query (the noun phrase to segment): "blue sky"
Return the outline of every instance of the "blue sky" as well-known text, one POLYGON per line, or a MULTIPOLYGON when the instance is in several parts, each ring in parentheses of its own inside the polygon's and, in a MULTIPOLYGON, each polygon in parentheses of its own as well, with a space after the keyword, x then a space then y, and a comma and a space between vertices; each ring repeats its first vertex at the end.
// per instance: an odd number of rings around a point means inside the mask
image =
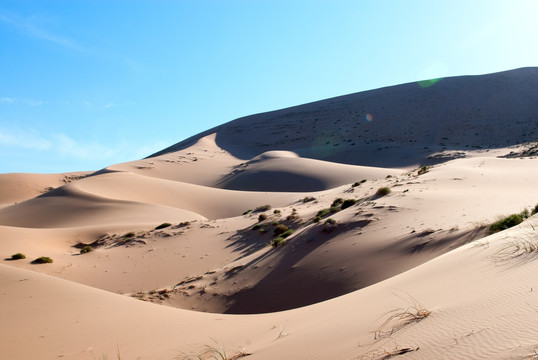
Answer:
POLYGON ((141 158, 209 128, 239 117, 360 91, 430 78, 495 72, 521 67, 538 65, 538 49, 536 45, 538 1, 492 1, 464 0, 439 1, 241 0, 178 0, 174 1, 110 0, 48 1, 0 0, 0 172, 61 172, 99 169, 112 164, 141 158))

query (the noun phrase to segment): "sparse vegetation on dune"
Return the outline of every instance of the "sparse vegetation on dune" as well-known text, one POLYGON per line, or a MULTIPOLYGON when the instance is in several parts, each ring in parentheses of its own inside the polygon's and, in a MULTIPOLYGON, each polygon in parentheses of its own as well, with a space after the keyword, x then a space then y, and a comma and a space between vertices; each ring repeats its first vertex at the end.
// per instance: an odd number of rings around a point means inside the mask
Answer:
POLYGON ((181 360, 234 360, 251 355, 251 354, 246 352, 244 349, 238 350, 233 352, 233 354, 229 355, 223 345, 219 344, 218 342, 213 339, 211 339, 216 345, 205 345, 201 351, 197 352, 186 353, 182 353, 175 358, 181 360))
POLYGON ((267 204, 265 205, 259 206, 254 209, 254 212, 262 212, 267 211, 271 209, 271 205, 267 204))
POLYGON ((513 214, 506 217, 500 219, 491 224, 488 228, 488 234, 491 234, 502 231, 515 226, 521 223, 530 216, 528 209, 524 209, 521 213, 517 214, 513 214))
POLYGON ((53 263, 53 261, 50 257, 42 256, 32 261, 32 264, 40 264, 53 263))
POLYGON ((376 195, 381 197, 390 194, 391 192, 390 188, 386 187, 380 187, 382 188, 378 188, 376 192, 376 195))
POLYGON ((80 254, 84 254, 92 251, 93 250, 91 246, 87 245, 88 246, 85 246, 80 250, 80 254))
POLYGON ((11 256, 10 260, 17 260, 24 259, 27 257, 22 253, 17 253, 12 255, 11 256))
POLYGON ((171 226, 171 224, 166 222, 164 223, 163 223, 159 225, 156 228, 155 226, 155 230, 163 229, 164 228, 171 226))

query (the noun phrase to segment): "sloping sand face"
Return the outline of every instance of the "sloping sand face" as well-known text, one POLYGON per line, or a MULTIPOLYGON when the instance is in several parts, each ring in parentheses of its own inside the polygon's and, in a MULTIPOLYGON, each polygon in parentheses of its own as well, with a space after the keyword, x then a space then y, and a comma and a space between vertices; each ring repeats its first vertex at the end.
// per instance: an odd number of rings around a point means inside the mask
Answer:
POLYGON ((175 145, 150 158, 116 165, 91 174, 0 174, 0 200, 0 319, 0 346, 6 359, 64 358, 77 359, 108 358, 143 359, 204 358, 203 350, 227 351, 225 358, 237 358, 243 351, 255 359, 291 358, 296 359, 387 359, 399 355, 419 359, 450 359, 533 358, 538 350, 536 283, 537 221, 534 215, 512 229, 488 236, 487 226, 500 217, 532 210, 538 201, 536 148, 538 81, 536 68, 482 76, 444 79, 428 87, 408 84, 351 95, 235 120, 175 145), (54 263, 37 264, 33 261, 42 256, 50 257, 54 263), (11 260, 15 253, 25 253, 26 259, 11 260))

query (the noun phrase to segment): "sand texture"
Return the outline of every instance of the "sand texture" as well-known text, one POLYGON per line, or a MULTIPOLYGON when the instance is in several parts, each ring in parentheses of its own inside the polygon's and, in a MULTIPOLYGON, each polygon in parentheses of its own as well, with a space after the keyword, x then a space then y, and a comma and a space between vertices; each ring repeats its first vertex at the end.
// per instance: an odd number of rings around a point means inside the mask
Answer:
POLYGON ((447 78, 434 82, 418 82, 363 92, 234 120, 183 141, 145 159, 109 166, 98 171, 63 174, 0 174, 0 346, 2 359, 281 359, 538 359, 538 215, 533 215, 538 198, 538 68, 526 68, 488 75, 447 78), (523 222, 499 232, 490 231, 490 224, 516 213, 523 222), (33 261, 44 255, 54 262, 41 264, 33 261), (10 259, 15 253, 24 253, 25 259, 10 259))

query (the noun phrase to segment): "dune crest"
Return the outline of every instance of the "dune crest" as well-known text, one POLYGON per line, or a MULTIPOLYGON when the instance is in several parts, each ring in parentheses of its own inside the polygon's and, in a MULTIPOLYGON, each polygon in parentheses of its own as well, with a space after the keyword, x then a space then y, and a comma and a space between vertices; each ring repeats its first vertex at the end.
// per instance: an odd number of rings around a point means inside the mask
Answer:
POLYGON ((112 165, 99 171, 64 174, 0 174, 0 319, 0 346, 6 359, 66 358, 71 359, 107 358, 148 359, 201 358, 204 351, 226 351, 228 359, 248 354, 251 359, 387 359, 401 355, 411 359, 534 359, 538 350, 538 304, 534 274, 538 269, 538 193, 536 186, 538 135, 538 68, 524 68, 490 75, 447 78, 433 83, 410 83, 338 97, 234 120, 180 142, 145 159, 112 165), (494 233, 490 225, 498 220, 500 232, 494 233), (53 261, 39 264, 39 257, 48 257, 53 261))

